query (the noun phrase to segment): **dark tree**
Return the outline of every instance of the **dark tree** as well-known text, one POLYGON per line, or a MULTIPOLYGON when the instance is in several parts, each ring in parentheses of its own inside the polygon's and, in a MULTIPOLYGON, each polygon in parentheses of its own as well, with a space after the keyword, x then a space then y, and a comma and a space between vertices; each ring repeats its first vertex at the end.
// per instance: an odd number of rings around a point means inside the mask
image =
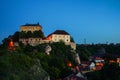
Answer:
POLYGON ((43 32, 39 30, 40 31, 34 31, 33 33, 33 37, 37 38, 41 37, 39 38, 44 38, 44 33, 43 32))
POLYGON ((27 38, 26 32, 25 31, 21 31, 23 32, 20 32, 20 38, 27 38))
POLYGON ((20 32, 18 31, 16 32, 15 32, 13 36, 13 40, 14 42, 18 42, 19 40, 20 32))
POLYGON ((71 42, 75 42, 72 36, 70 40, 71 42))
POLYGON ((103 80, 120 80, 120 65, 119 67, 118 63, 111 63, 107 64, 103 67, 101 71, 102 79, 103 80))
POLYGON ((26 34, 26 37, 29 38, 33 37, 33 33, 30 31, 29 30, 26 34))

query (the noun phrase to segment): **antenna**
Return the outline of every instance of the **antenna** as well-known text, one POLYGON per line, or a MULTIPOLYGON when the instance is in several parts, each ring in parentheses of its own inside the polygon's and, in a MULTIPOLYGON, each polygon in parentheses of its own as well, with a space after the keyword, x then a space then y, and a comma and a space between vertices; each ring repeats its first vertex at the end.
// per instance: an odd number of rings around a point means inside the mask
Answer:
POLYGON ((86 38, 84 38, 84 44, 86 44, 86 38))

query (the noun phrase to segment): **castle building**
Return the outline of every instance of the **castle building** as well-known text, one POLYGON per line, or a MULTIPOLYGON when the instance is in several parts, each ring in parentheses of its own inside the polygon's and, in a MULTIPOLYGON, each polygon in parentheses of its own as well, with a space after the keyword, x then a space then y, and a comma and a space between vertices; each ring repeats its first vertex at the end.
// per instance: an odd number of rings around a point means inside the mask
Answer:
POLYGON ((56 31, 52 33, 49 35, 47 35, 49 36, 45 39, 48 40, 55 42, 64 41, 62 42, 69 43, 70 41, 70 37, 69 33, 65 32, 67 31, 61 30, 56 30, 56 31))
MULTIPOLYGON (((23 38, 19 38, 19 42, 20 41, 25 45, 29 44, 33 46, 39 45, 39 44, 43 43, 42 38, 38 36, 39 37, 33 37, 23 38)), ((27 24, 20 26, 20 32, 22 32, 22 31, 27 33, 29 31, 33 32, 36 31, 42 31, 42 27, 43 26, 39 25, 39 23, 35 24, 27 24)))
POLYGON ((70 45, 73 50, 76 50, 76 45, 73 41, 72 43, 71 40, 70 34, 63 30, 56 30, 56 31, 52 33, 46 37, 46 41, 57 42, 63 41, 65 44, 66 45, 70 45))
POLYGON ((26 24, 21 26, 20 28, 20 32, 25 31, 25 32, 32 31, 30 32, 36 31, 40 31, 38 30, 42 31, 42 27, 43 26, 39 25, 39 23, 35 24, 26 24))
MULTIPOLYGON (((57 30, 55 31, 49 35, 44 39, 40 37, 30 37, 26 38, 28 37, 24 38, 20 38, 19 41, 20 41, 25 45, 29 44, 33 46, 34 46, 45 43, 59 42, 62 41, 66 44, 64 45, 70 45, 73 50, 77 49, 76 48, 76 44, 73 42, 71 42, 71 39, 70 34, 63 30, 57 30)), ((38 31, 42 31, 42 27, 43 26, 39 25, 39 22, 38 24, 30 24, 22 25, 20 28, 20 32, 24 31, 25 32, 32 31, 30 32, 38 31)))

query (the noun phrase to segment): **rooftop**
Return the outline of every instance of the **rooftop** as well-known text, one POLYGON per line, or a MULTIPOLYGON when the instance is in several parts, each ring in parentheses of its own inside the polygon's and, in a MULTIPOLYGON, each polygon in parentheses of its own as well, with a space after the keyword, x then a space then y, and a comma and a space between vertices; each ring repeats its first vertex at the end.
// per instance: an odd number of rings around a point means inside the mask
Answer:
POLYGON ((56 30, 56 31, 51 34, 61 34, 68 35, 70 34, 63 30, 56 30))
POLYGON ((41 28, 41 25, 39 23, 35 24, 31 24, 27 23, 24 25, 21 26, 40 26, 41 28))

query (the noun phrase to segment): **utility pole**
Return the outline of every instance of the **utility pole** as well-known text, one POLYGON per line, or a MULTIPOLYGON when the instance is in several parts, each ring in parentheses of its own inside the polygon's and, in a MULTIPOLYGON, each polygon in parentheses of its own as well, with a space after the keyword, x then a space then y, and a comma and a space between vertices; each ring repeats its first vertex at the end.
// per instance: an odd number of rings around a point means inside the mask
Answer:
POLYGON ((86 44, 86 38, 84 38, 84 44, 86 44))

